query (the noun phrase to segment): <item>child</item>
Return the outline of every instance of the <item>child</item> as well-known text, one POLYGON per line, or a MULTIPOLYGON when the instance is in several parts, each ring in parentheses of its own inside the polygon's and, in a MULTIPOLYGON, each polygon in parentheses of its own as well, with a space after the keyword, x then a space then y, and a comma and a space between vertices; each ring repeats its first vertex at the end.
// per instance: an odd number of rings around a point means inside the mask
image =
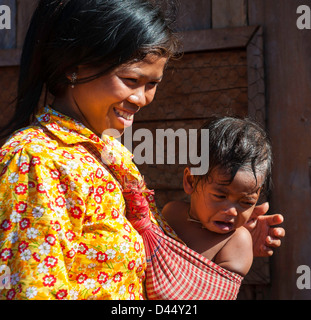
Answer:
POLYGON ((172 228, 176 231, 177 235, 192 249, 225 269, 239 274, 243 277, 247 274, 251 266, 253 258, 251 235, 243 225, 249 220, 260 196, 269 190, 271 177, 272 155, 270 143, 266 134, 257 124, 247 119, 241 119, 229 117, 221 118, 214 117, 201 128, 209 130, 209 169, 206 175, 202 176, 191 175, 191 169, 187 167, 184 171, 183 183, 184 191, 190 196, 191 204, 177 201, 168 203, 163 209, 163 214, 172 228))

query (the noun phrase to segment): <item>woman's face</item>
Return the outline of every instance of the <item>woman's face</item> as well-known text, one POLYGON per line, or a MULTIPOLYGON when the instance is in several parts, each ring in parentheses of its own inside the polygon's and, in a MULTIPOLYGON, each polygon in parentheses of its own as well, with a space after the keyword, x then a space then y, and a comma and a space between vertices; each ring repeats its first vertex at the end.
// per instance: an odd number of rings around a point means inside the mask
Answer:
MULTIPOLYGON (((69 86, 67 93, 70 102, 66 107, 67 114, 79 120, 90 129, 100 136, 104 130, 111 129, 116 129, 122 134, 125 128, 133 125, 134 114, 141 108, 151 103, 156 92, 157 86, 163 76, 163 71, 168 58, 149 55, 144 60, 136 63, 122 65, 107 74, 87 83, 81 84, 76 84, 73 89, 69 86)), ((96 74, 97 70, 93 70, 80 67, 77 74, 77 80, 96 74)), ((55 105, 57 108, 57 101, 55 105)))

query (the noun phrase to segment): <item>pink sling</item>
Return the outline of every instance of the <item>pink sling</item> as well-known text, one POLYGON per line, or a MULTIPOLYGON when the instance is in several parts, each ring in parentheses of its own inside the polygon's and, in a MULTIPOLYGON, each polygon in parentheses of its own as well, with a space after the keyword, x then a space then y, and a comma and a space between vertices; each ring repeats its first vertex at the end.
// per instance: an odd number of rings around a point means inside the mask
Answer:
POLYGON ((189 248, 183 244, 164 234, 160 227, 150 221, 149 210, 149 204, 145 197, 153 193, 151 190, 141 190, 133 185, 124 190, 123 195, 130 210, 127 210, 127 217, 134 227, 141 235, 143 239, 145 247, 147 263, 146 278, 146 292, 148 299, 153 300, 232 300, 236 299, 243 278, 239 275, 224 269, 189 248))

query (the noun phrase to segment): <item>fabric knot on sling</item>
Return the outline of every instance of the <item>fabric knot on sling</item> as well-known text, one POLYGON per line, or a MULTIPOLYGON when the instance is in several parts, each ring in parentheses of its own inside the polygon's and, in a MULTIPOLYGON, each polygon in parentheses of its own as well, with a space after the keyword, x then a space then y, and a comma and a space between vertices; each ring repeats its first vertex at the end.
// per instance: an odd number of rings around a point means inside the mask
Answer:
POLYGON ((146 196, 155 194, 153 190, 143 189, 144 185, 144 182, 139 183, 135 183, 135 181, 133 182, 124 183, 123 195, 126 202, 127 208, 127 218, 131 223, 136 230, 142 235, 146 231, 152 229, 152 223, 150 219, 149 212, 149 204, 146 198, 146 196))

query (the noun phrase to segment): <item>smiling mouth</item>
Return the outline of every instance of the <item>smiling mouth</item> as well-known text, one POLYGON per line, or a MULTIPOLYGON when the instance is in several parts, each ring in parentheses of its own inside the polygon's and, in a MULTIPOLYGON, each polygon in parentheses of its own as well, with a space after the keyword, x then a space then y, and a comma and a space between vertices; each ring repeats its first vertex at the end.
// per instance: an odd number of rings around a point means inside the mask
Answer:
POLYGON ((118 116, 123 118, 127 120, 132 120, 134 116, 134 114, 132 113, 126 112, 126 111, 114 108, 114 110, 117 115, 118 116))

